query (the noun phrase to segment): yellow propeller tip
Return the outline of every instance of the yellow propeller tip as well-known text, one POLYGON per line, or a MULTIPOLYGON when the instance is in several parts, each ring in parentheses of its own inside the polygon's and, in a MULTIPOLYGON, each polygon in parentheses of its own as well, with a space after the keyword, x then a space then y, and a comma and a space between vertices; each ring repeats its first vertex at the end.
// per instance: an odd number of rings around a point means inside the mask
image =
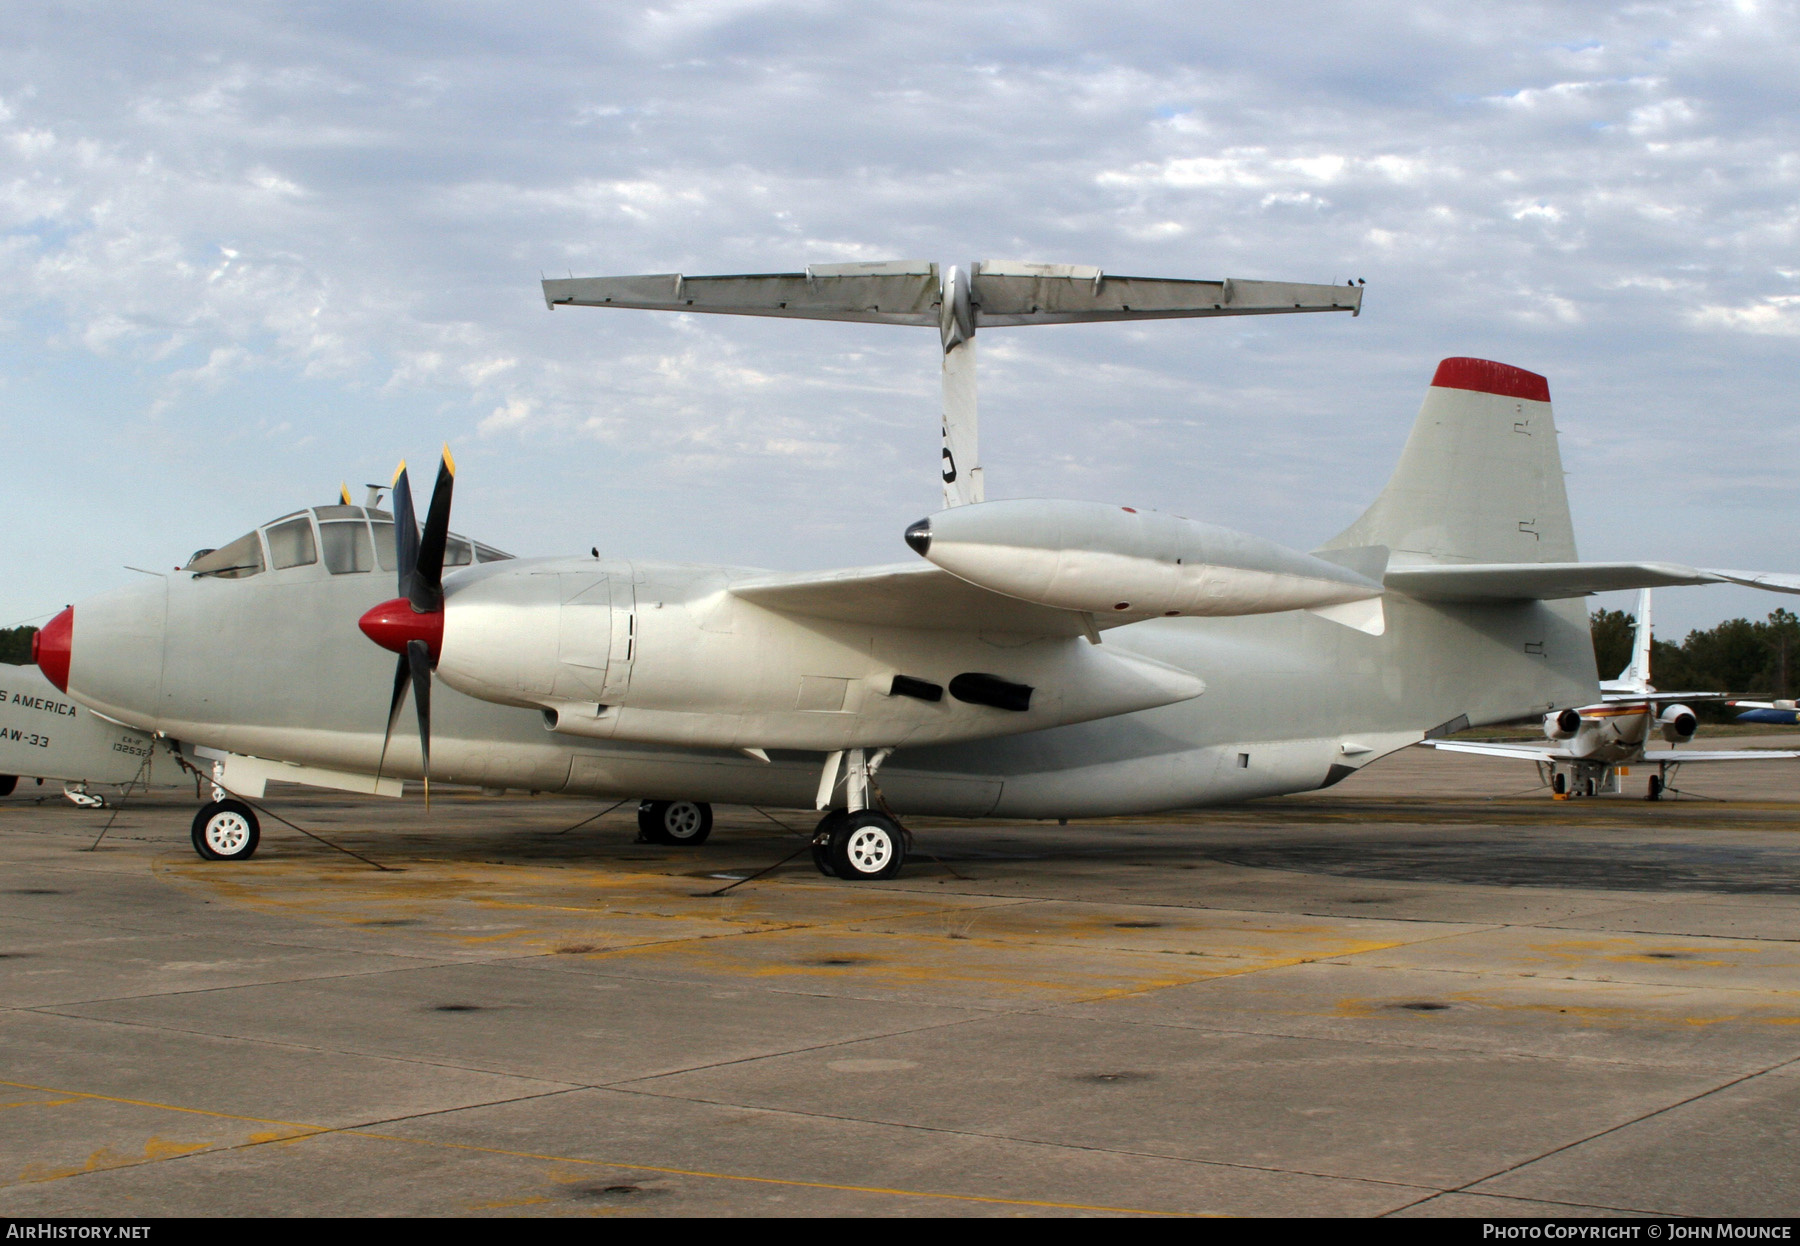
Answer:
POLYGON ((390 483, 390 487, 397 486, 401 476, 406 472, 407 464, 403 458, 397 467, 390 483))
POLYGON ((451 475, 455 475, 455 462, 448 444, 446 441, 443 448, 442 455, 444 464, 451 475))

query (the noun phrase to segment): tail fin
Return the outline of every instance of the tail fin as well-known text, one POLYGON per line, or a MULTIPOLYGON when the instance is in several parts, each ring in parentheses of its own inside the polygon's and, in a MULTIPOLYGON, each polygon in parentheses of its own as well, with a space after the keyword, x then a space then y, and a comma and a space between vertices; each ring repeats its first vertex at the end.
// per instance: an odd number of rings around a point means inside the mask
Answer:
POLYGON ((1505 364, 1469 358, 1451 358, 1441 361, 1394 473, 1369 510, 1324 548, 1382 545, 1392 548, 1396 563, 1521 563, 1575 561, 1577 557, 1546 377, 1505 364))
POLYGON ((1601 689, 1608 693, 1647 693, 1655 691, 1650 682, 1652 633, 1651 590, 1645 589, 1640 592, 1637 606, 1632 657, 1629 663, 1616 679, 1601 682, 1601 689))

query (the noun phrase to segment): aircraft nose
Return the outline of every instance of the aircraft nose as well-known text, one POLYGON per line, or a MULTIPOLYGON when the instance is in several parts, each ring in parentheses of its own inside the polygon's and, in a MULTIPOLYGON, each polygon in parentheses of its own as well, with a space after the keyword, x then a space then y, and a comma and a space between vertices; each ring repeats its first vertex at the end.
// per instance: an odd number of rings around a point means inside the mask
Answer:
POLYGON ((67 607, 34 635, 32 643, 32 659, 54 686, 66 694, 68 690, 73 622, 73 607, 67 607))
POLYGON ((438 660, 442 646, 445 614, 442 609, 426 613, 417 613, 407 598, 399 597, 382 603, 370 609, 359 620, 360 630, 377 645, 396 653, 405 653, 409 641, 417 639, 426 642, 433 664, 438 660))

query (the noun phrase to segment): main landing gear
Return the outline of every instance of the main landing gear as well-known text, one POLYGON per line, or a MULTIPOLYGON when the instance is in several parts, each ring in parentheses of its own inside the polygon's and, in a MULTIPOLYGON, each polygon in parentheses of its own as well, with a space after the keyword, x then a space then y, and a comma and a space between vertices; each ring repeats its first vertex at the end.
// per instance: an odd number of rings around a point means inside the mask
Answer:
POLYGON ((708 839, 713 823, 711 804, 692 801, 663 801, 645 800, 640 802, 637 815, 641 841, 672 846, 696 846, 708 839))
POLYGON ((192 826, 192 843, 199 856, 210 861, 231 861, 248 859, 255 853, 260 839, 259 822, 254 812, 248 805, 233 799, 221 799, 204 804, 194 818, 192 826))
POLYGON ((894 878, 904 866, 910 839, 908 832, 894 819, 868 806, 874 773, 891 750, 880 750, 871 756, 863 749, 829 754, 821 780, 817 805, 829 809, 818 825, 811 842, 812 860, 821 874, 850 881, 871 881, 894 878), (831 808, 840 783, 840 769, 846 807, 831 808))

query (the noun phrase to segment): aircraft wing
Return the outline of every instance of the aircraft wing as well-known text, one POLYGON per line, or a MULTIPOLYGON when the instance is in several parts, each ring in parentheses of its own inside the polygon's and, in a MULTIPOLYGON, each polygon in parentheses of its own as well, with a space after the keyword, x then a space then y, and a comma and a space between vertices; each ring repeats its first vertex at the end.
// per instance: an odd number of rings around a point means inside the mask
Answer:
POLYGON ((1696 568, 1668 562, 1565 562, 1543 563, 1390 566, 1383 579, 1387 587, 1422 599, 1469 603, 1578 597, 1600 592, 1670 586, 1733 583, 1787 593, 1800 593, 1800 575, 1696 568))
POLYGON ((1725 700, 1730 699, 1731 694, 1718 692, 1604 692, 1602 698, 1603 703, 1660 703, 1690 701, 1725 700))
MULTIPOLYGON (((1001 632, 1050 636, 1076 636, 1086 634, 1082 615, 1020 600, 982 589, 926 563, 904 563, 844 570, 791 574, 775 574, 733 582, 728 591, 744 600, 778 612, 848 622, 929 629, 1001 632)), ((1097 626, 1111 627, 1146 616, 1136 615, 1096 619, 1097 626)))
POLYGON ((1435 740, 1427 740, 1420 742, 1428 747, 1446 751, 1538 761, 1570 761, 1577 760, 1569 750, 1547 745, 1514 744, 1435 740))

